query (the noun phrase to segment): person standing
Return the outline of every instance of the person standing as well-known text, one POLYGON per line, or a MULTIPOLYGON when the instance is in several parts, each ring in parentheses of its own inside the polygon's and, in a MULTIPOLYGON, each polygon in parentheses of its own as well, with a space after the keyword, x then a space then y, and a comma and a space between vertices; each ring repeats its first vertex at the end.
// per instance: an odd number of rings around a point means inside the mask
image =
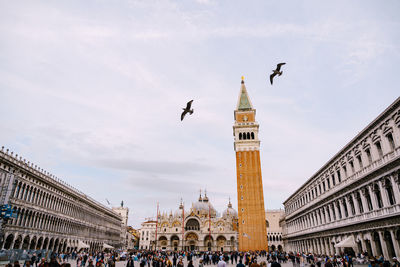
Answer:
POLYGON ((239 263, 235 266, 238 267, 244 267, 246 266, 242 263, 242 259, 239 259, 239 263))
POLYGON ((223 257, 221 257, 220 261, 218 263, 217 267, 226 267, 226 262, 225 262, 223 257))

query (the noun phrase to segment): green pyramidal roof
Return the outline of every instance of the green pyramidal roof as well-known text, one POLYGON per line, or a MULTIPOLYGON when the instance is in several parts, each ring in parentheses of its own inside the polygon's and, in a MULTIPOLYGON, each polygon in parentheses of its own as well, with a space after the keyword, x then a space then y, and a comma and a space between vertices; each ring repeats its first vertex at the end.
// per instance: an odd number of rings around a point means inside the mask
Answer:
POLYGON ((246 88, 243 81, 242 82, 241 88, 240 90, 239 99, 237 107, 237 110, 248 110, 253 108, 248 95, 247 92, 246 88))

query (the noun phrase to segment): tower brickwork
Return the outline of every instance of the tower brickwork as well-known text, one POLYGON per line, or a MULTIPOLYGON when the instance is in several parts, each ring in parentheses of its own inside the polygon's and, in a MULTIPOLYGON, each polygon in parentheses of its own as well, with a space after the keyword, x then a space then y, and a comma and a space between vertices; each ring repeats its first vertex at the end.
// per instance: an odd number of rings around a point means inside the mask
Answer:
POLYGON ((237 185, 238 207, 239 239, 239 251, 258 250, 267 250, 268 246, 265 213, 263 192, 261 168, 260 157, 260 142, 258 138, 258 134, 259 126, 255 119, 256 111, 253 107, 246 89, 243 78, 242 79, 241 86, 237 106, 234 115, 235 123, 233 127, 234 133, 234 149, 236 153, 237 185))

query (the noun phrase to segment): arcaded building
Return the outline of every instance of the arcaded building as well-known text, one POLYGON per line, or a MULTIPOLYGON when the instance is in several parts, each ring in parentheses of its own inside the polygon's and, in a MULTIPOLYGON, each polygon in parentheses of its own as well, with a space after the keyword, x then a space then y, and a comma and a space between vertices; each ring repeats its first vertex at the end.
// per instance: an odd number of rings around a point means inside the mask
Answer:
POLYGON ((182 202, 176 212, 164 212, 159 215, 158 222, 150 220, 142 223, 142 229, 139 230, 141 234, 139 244, 139 248, 146 248, 167 250, 206 251, 234 251, 238 249, 238 245, 237 240, 238 236, 237 225, 237 211, 233 209, 230 201, 222 214, 218 214, 206 195, 200 196, 197 202, 192 203, 190 209, 186 210, 182 202), (153 226, 157 225, 157 231, 153 226), (155 244, 154 240, 157 240, 157 244, 155 244))
POLYGON ((14 214, 18 214, 17 218, 12 218, 2 224, 2 234, 4 238, 0 245, 0 249, 46 249, 58 252, 69 252, 75 250, 86 249, 90 251, 99 250, 112 246, 116 248, 122 246, 121 233, 122 217, 110 209, 30 162, 3 148, 0 151, 0 183, 1 187, 0 196, 1 204, 10 204, 14 214))
POLYGON ((237 189, 239 220, 238 219, 239 229, 239 250, 242 251, 268 250, 263 190, 260 157, 260 141, 258 138, 259 125, 255 119, 256 111, 253 107, 246 89, 244 81, 242 76, 241 86, 236 109, 234 112, 235 123, 233 127, 234 141, 234 148, 236 155, 237 183, 237 189))
POLYGON ((345 251, 358 253, 367 252, 371 255, 378 256, 382 255, 387 259, 400 256, 400 110, 400 97, 359 133, 312 176, 284 202, 285 210, 285 219, 281 221, 284 228, 284 241, 286 250, 321 253, 331 255, 345 251))
POLYGON ((282 228, 280 224, 280 219, 285 216, 284 215, 284 210, 280 209, 272 209, 266 211, 266 219, 267 235, 268 241, 269 251, 282 251, 284 250, 284 246, 282 236, 282 228))

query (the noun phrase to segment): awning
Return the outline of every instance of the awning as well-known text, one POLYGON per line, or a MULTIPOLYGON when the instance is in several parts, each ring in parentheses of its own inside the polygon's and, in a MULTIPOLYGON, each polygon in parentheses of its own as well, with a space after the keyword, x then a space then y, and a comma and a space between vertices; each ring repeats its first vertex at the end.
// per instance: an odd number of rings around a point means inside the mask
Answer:
POLYGON ((334 247, 349 248, 351 247, 352 248, 356 247, 355 240, 354 242, 354 238, 351 234, 350 236, 338 243, 334 245, 334 247))
POLYGON ((114 247, 105 243, 103 245, 104 250, 105 249, 114 249, 114 247))
POLYGON ((89 248, 91 247, 80 240, 78 242, 78 247, 77 245, 78 250, 84 248, 89 248))

